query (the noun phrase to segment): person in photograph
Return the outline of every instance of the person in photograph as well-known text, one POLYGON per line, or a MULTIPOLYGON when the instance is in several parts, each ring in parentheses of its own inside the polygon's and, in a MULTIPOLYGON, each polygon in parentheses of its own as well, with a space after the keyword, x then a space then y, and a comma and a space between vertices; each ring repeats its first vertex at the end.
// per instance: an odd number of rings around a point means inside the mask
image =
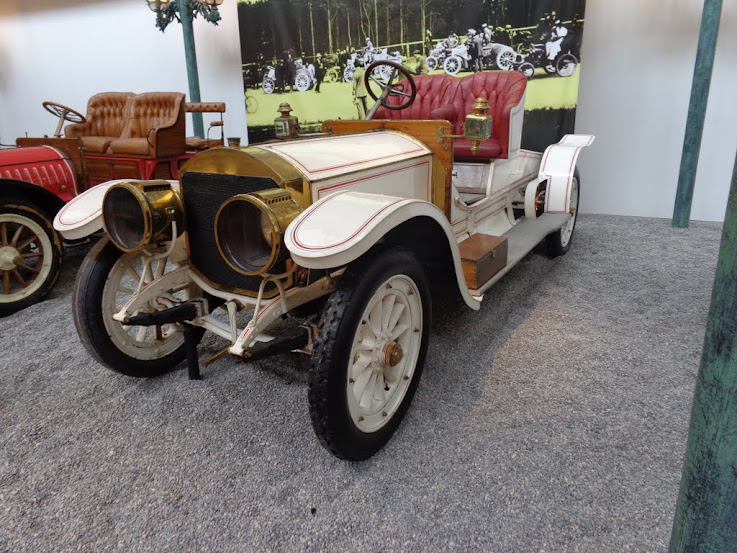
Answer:
POLYGON ((374 56, 374 47, 372 42, 370 38, 366 36, 365 42, 364 55, 363 57, 365 65, 368 65, 373 62, 374 56))
POLYGON ((412 63, 414 67, 413 73, 416 75, 423 75, 428 74, 428 69, 426 63, 427 57, 422 54, 419 50, 415 50, 412 54, 412 63))
POLYGON ((470 40, 469 52, 471 53, 472 65, 474 72, 480 72, 484 70, 483 61, 483 57, 484 37, 483 33, 474 33, 470 40))
POLYGON ((555 20, 553 27, 550 34, 550 39, 545 43, 546 54, 548 61, 548 70, 554 70, 554 62, 561 49, 561 44, 566 36, 568 35, 568 29, 562 24, 560 20, 555 20))
POLYGON ((433 50, 433 37, 431 29, 427 29, 425 33, 424 42, 425 51, 429 53, 433 50))
POLYGON ((353 74, 352 88, 353 100, 358 112, 358 119, 365 121, 367 109, 367 98, 368 94, 364 79, 365 70, 364 69, 364 63, 362 59, 356 59, 356 68, 353 74))
POLYGON ((454 48, 459 45, 459 41, 457 37, 454 32, 451 32, 446 39, 441 42, 443 49, 448 52, 454 48))
POLYGON ((315 92, 320 94, 320 85, 325 75, 325 71, 321 54, 317 53, 314 63, 315 92))
POLYGON ((488 26, 489 25, 485 23, 483 24, 482 25, 482 29, 481 33, 484 44, 488 44, 493 42, 492 35, 492 29, 488 26))

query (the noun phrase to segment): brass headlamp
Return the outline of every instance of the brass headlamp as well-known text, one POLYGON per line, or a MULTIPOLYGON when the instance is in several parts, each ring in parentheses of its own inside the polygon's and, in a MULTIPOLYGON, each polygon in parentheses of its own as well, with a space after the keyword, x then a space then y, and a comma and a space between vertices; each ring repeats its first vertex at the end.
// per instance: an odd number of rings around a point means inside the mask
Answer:
POLYGON ((162 181, 130 182, 115 184, 108 189, 103 200, 103 225, 112 242, 120 249, 126 252, 136 252, 150 244, 171 240, 176 237, 172 235, 172 222, 176 222, 176 232, 178 237, 184 229, 184 211, 182 202, 178 192, 172 188, 171 183, 162 181))
POLYGON ((290 256, 283 240, 287 227, 303 210, 292 198, 289 192, 281 188, 271 189, 233 196, 221 205, 215 217, 215 234, 217 246, 221 255, 231 268, 245 275, 256 275, 269 272, 281 261, 290 256))

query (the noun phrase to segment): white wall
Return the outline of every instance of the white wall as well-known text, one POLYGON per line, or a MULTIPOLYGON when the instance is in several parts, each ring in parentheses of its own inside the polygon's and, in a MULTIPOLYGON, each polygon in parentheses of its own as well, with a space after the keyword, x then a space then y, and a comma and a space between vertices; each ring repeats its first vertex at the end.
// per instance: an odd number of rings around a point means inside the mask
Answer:
MULTIPOLYGON (((703 0, 587 0, 581 77, 576 131, 597 134, 597 143, 582 153, 579 163, 582 175, 582 212, 671 218, 675 199, 703 0)), ((691 216, 693 220, 723 220, 737 145, 737 110, 734 99, 737 83, 737 2, 725 1, 724 5, 691 216)))
MULTIPOLYGON (((95 93, 105 91, 183 91, 189 96, 181 26, 175 21, 162 34, 155 26, 155 16, 142 0, 119 0, 119 2, 22 14, 0 19, 0 143, 12 144, 18 135, 40 136, 53 133, 57 121, 40 106, 43 100, 56 101, 85 113, 87 99, 95 93)), ((225 128, 226 136, 246 136, 245 109, 243 98, 237 8, 234 0, 227 0, 221 7, 222 20, 217 27, 198 18, 194 26, 202 101, 226 101, 225 128)), ((191 116, 187 116, 188 134, 192 135, 191 116)), ((205 127, 209 120, 205 113, 205 127)))
MULTIPOLYGON (((673 208, 703 0, 588 0, 577 126, 577 131, 597 134, 597 142, 580 156, 583 183, 582 208, 584 212, 671 218, 673 208)), ((131 90, 137 92, 156 90, 188 90, 180 24, 173 23, 163 34, 154 27, 154 16, 141 0, 122 0, 80 8, 67 8, 0 19, 0 142, 8 144, 26 131, 30 136, 53 132, 55 121, 40 108, 43 100, 54 100, 84 111, 87 97, 103 90, 131 90)), ((737 2, 725 1, 692 213, 695 220, 723 220, 737 141, 737 113, 733 98, 737 85, 737 39, 737 2)), ((245 112, 241 79, 236 1, 226 0, 221 7, 223 20, 217 28, 201 20, 194 21, 203 100, 226 100, 226 135, 245 137, 245 112)))

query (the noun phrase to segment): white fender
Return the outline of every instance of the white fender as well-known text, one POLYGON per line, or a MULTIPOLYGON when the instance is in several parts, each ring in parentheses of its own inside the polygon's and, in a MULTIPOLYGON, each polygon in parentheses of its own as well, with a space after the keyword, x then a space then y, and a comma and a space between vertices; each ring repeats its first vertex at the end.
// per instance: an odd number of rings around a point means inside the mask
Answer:
POLYGON ((568 213, 570 208, 570 201, 571 183, 575 169, 576 161, 581 149, 591 145, 596 137, 589 135, 566 135, 556 144, 549 146, 544 153, 538 175, 538 183, 547 180, 546 201, 545 211, 549 213, 568 213))
MULTIPOLYGON (((130 179, 119 179, 102 183, 93 187, 77 196, 65 205, 57 214, 54 220, 53 226, 65 239, 74 240, 86 237, 103 228, 102 213, 102 205, 105 194, 110 187, 118 183, 133 182, 144 182, 130 179)), ((179 191, 179 182, 169 181, 175 189, 179 191)))
POLYGON ((341 267, 353 261, 365 253, 392 229, 410 219, 423 216, 433 219, 444 231, 451 251, 458 284, 462 297, 471 308, 479 310, 480 302, 470 294, 462 271, 459 250, 448 220, 438 208, 427 201, 348 191, 333 194, 313 204, 290 224, 285 235, 285 242, 295 262, 304 267, 319 269, 341 267))

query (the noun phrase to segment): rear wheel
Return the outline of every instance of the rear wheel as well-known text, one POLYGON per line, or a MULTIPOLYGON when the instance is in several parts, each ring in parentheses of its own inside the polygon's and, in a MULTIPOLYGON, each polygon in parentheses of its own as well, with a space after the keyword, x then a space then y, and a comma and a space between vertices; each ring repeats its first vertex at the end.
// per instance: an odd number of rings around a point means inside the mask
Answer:
POLYGON ((264 77, 262 83, 262 88, 264 92, 264 93, 269 94, 273 93, 275 89, 275 84, 274 80, 268 77, 264 77))
POLYGON ((580 193, 579 182, 580 180, 577 168, 572 178, 571 185, 570 207, 571 217, 559 230, 549 234, 546 238, 546 249, 548 254, 552 257, 556 257, 567 253, 570 248, 577 218, 580 193))
POLYGON ((572 75, 575 71, 578 65, 578 61, 575 56, 569 53, 565 53, 559 58, 556 63, 556 71, 559 76, 564 77, 568 77, 572 75))
POLYGON ((49 218, 41 211, 30 205, 18 202, 18 203, 0 205, 0 316, 5 316, 27 307, 43 298, 53 287, 60 273, 62 257, 62 243, 49 218))
POLYGON ((322 445, 339 458, 362 461, 379 451, 392 436, 408 409, 420 379, 429 339, 431 312, 429 288, 423 267, 411 252, 402 247, 383 251, 349 267, 340 282, 338 290, 331 295, 323 312, 313 350, 313 365, 309 381, 309 403, 313 428, 322 445))
MULTIPOLYGON (((142 262, 142 253, 123 253, 105 237, 93 247, 80 267, 73 296, 74 320, 81 340, 88 351, 98 362, 117 372, 133 377, 150 377, 159 375, 171 370, 185 358, 183 334, 176 325, 148 326, 125 326, 112 318, 133 295, 144 273, 144 285, 154 280, 154 276, 173 270, 177 266, 164 260, 153 261, 146 271, 142 262)), ((175 299, 183 300, 199 294, 199 289, 193 285, 185 289, 168 291, 175 299)), ((195 328, 198 341, 202 336, 204 329, 195 328)), ((157 306, 149 306, 152 312, 157 306)))

